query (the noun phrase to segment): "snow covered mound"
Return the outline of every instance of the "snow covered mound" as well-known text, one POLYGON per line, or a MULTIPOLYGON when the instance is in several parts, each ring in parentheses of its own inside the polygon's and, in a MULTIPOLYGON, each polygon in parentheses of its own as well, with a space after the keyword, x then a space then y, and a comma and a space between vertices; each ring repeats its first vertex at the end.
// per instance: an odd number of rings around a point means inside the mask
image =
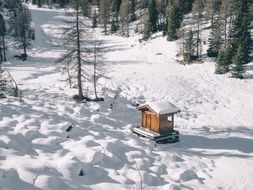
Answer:
POLYGON ((73 101, 70 97, 76 93, 76 89, 69 89, 61 74, 59 69, 54 62, 63 50, 60 45, 59 28, 64 14, 64 10, 40 9, 30 6, 33 17, 33 23, 36 33, 36 39, 28 61, 24 62, 13 61, 5 65, 15 78, 23 91, 24 97, 22 103, 12 98, 0 100, 0 189, 8 190, 25 189, 46 189, 50 190, 65 189, 142 189, 157 189, 161 190, 196 189, 217 189, 252 190, 253 179, 253 81, 250 77, 244 80, 238 80, 219 75, 214 75, 214 63, 208 61, 203 64, 183 66, 176 61, 177 46, 175 42, 169 43, 159 34, 151 41, 139 43, 138 36, 127 38, 112 36, 101 36, 108 44, 108 50, 107 55, 111 79, 105 82, 105 102, 95 103, 91 102, 80 104, 73 101), (140 121, 140 114, 132 104, 153 100, 163 100, 170 101, 182 110, 174 120, 181 134, 180 142, 173 144, 157 145, 146 139, 139 138, 130 132, 130 125, 140 121))

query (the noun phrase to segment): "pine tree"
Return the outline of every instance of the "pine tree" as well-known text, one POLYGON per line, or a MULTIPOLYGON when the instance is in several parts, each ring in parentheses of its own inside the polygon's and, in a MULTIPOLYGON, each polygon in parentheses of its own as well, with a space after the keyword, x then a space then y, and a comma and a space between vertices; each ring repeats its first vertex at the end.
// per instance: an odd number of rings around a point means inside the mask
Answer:
POLYGON ((158 27, 159 31, 163 31, 164 35, 167 31, 167 13, 168 1, 166 0, 161 0, 159 4, 159 10, 158 8, 159 16, 159 23, 158 27))
POLYGON ((1 37, 0 42, 1 40, 0 49, 0 62, 5 61, 6 61, 5 45, 5 41, 6 29, 4 17, 3 18, 2 14, 0 14, 0 39, 1 37))
POLYGON ((150 28, 150 32, 153 33, 157 31, 158 23, 158 14, 157 5, 155 0, 149 0, 148 6, 148 10, 149 20, 148 18, 149 25, 148 27, 150 28))
POLYGON ((141 0, 140 3, 142 5, 140 5, 142 9, 148 8, 149 0, 141 0))
POLYGON ((232 28, 230 33, 230 37, 231 41, 230 40, 232 56, 237 54, 239 45, 240 45, 242 50, 243 56, 243 62, 248 63, 250 60, 249 52, 251 44, 250 24, 249 7, 248 1, 246 0, 240 0, 239 3, 238 10, 236 13, 232 28))
POLYGON ((37 0, 37 5, 38 7, 42 7, 42 0, 37 0))
POLYGON ((243 53, 243 55, 245 62, 245 63, 249 63, 251 60, 250 53, 250 49, 252 44, 250 28, 250 23, 248 15, 244 17, 242 22, 241 25, 241 36, 240 40, 244 55, 243 53))
POLYGON ((181 9, 181 12, 184 14, 189 14, 187 13, 191 12, 194 0, 177 0, 178 4, 181 9))
POLYGON ((215 20, 217 21, 214 21, 213 27, 209 38, 208 40, 209 44, 209 47, 207 51, 207 55, 210 57, 217 57, 218 55, 219 50, 223 42, 222 37, 221 29, 221 25, 219 19, 215 20))
POLYGON ((224 37, 224 46, 226 49, 231 40, 231 36, 230 34, 232 26, 234 15, 235 10, 238 8, 238 1, 236 0, 222 0, 221 9, 221 17, 223 21, 224 37), (229 24, 229 28, 228 26, 229 24))
POLYGON ((177 31, 177 30, 180 26, 182 19, 181 11, 180 10, 178 6, 174 2, 169 6, 168 11, 168 18, 167 35, 167 40, 170 41, 176 40, 178 38, 177 31))
POLYGON ((240 40, 242 43, 242 47, 243 49, 245 62, 248 63, 250 60, 250 56, 249 56, 252 39, 251 41, 251 36, 250 27, 252 19, 250 22, 250 17, 249 15, 248 8, 245 9, 247 9, 243 18, 240 29, 241 36, 240 40))
POLYGON ((168 1, 166 0, 161 0, 159 4, 159 14, 165 19, 167 15, 166 14, 167 9, 168 5, 168 1))
POLYGON ((215 73, 218 74, 223 74, 227 72, 229 63, 228 64, 227 54, 227 50, 224 48, 220 48, 222 49, 219 49, 218 55, 215 66, 215 73))
POLYGON ((120 9, 120 8, 122 1, 120 0, 113 0, 112 3, 112 12, 115 12, 117 16, 118 16, 120 9))
POLYGON ((225 57, 225 59, 223 65, 223 69, 221 73, 225 73, 229 72, 229 66, 231 65, 233 56, 235 53, 235 51, 232 44, 233 44, 233 39, 231 30, 232 28, 234 17, 235 10, 237 9, 238 5, 238 1, 236 0, 222 0, 222 2, 220 10, 220 14, 219 16, 221 25, 222 33, 222 41, 224 49, 223 49, 225 57))
POLYGON ((135 11, 136 7, 135 9, 136 5, 134 4, 136 4, 135 0, 130 0, 130 22, 132 22, 136 20, 136 16, 135 11))
POLYGON ((243 79, 243 75, 245 72, 245 66, 244 66, 246 63, 244 57, 244 51, 242 46, 240 44, 239 47, 238 46, 237 51, 235 55, 232 60, 231 71, 231 75, 234 79, 235 78, 243 79))
POLYGON ((117 31, 118 27, 119 23, 118 24, 119 20, 119 14, 122 1, 123 0, 113 0, 112 3, 112 7, 113 19, 115 23, 116 29, 117 31))
POLYGON ((31 14, 29 10, 26 6, 23 6, 21 10, 17 15, 17 22, 16 20, 17 28, 17 41, 19 45, 20 46, 18 47, 23 49, 22 57, 22 61, 23 59, 25 61, 27 58, 27 50, 30 45, 30 42, 29 33, 31 30, 31 14))

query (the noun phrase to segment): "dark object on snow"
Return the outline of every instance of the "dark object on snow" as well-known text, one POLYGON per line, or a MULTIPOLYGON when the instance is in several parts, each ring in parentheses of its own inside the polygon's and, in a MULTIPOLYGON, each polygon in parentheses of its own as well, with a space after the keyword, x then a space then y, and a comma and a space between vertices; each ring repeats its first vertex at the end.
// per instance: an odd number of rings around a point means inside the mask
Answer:
POLYGON ((71 124, 66 130, 68 132, 73 128, 71 124))
POLYGON ((135 102, 133 103, 131 103, 131 105, 137 108, 140 104, 135 102))
POLYGON ((0 99, 6 98, 6 96, 2 93, 0 93, 0 99))
POLYGON ((14 55, 14 57, 20 60, 25 61, 27 57, 27 55, 26 54, 23 54, 19 55, 14 55))
POLYGON ((84 173, 82 169, 81 168, 79 175, 80 176, 84 176, 84 173))
POLYGON ((174 114, 179 113, 180 109, 175 106, 167 101, 153 101, 155 102, 151 102, 138 106, 137 108, 142 112, 141 125, 139 126, 133 126, 132 131, 140 136, 143 136, 151 139, 156 141, 158 143, 176 142, 179 141, 179 132, 175 130, 174 129, 174 114))
POLYGON ((74 100, 79 101, 91 101, 91 99, 87 97, 81 97, 78 95, 74 95, 73 98, 74 100))
POLYGON ((29 38, 33 40, 35 40, 35 30, 31 28, 30 30, 29 28, 28 34, 29 38))
POLYGON ((92 101, 97 102, 104 101, 104 98, 100 98, 98 97, 94 99, 92 99, 92 101))

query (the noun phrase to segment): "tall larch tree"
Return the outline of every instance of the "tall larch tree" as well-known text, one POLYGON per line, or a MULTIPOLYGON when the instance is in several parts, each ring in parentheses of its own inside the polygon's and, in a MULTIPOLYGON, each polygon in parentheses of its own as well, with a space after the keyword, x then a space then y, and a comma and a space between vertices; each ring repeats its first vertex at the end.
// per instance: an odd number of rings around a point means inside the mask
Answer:
POLYGON ((218 16, 220 15, 221 7, 222 0, 207 0, 205 4, 205 10, 207 14, 208 18, 210 18, 211 22, 211 27, 213 27, 215 15, 219 15, 218 16))
POLYGON ((190 28, 189 34, 188 32, 187 37, 185 37, 184 47, 183 54, 184 61, 188 63, 192 62, 194 59, 196 52, 195 47, 196 49, 196 41, 194 37, 193 31, 190 28))
POLYGON ((82 12, 81 0, 73 0, 72 3, 74 9, 73 12, 68 15, 66 22, 69 26, 65 28, 62 28, 63 32, 63 36, 65 40, 65 44, 67 51, 59 58, 57 62, 64 64, 63 67, 68 74, 69 81, 71 84, 71 78, 75 78, 77 82, 78 92, 77 96, 74 97, 79 100, 87 99, 83 93, 83 81, 88 79, 87 72, 88 72, 86 67, 88 63, 90 50, 86 47, 90 46, 90 42, 91 35, 88 29, 87 23, 87 19, 82 12))
POLYGON ((120 18, 121 18, 120 20, 122 28, 122 34, 127 36, 128 38, 129 34, 129 30, 130 16, 130 1, 128 0, 122 0, 121 6, 120 9, 120 18))

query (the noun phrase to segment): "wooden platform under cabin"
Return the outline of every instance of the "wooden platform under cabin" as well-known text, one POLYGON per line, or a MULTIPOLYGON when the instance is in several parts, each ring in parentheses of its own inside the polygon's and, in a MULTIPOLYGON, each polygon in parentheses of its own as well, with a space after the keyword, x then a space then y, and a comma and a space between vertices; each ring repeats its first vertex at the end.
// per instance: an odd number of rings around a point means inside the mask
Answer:
POLYGON ((150 130, 141 126, 133 126, 132 129, 133 133, 134 133, 140 136, 145 137, 146 137, 155 141, 159 143, 176 142, 180 141, 179 140, 179 132, 175 130, 169 131, 166 133, 161 134, 150 130))

